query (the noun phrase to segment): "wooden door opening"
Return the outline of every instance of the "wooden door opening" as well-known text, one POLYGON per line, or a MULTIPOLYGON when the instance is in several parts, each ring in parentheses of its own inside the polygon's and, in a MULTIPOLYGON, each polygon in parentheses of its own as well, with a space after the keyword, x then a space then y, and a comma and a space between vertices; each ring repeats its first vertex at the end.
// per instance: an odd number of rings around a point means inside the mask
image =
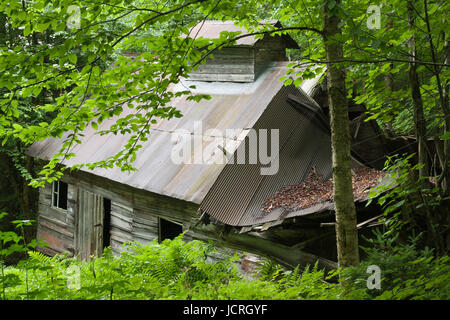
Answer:
POLYGON ((103 200, 104 206, 103 229, 103 248, 109 247, 111 244, 111 231, 110 233, 111 227, 111 200, 106 198, 104 198, 103 200))

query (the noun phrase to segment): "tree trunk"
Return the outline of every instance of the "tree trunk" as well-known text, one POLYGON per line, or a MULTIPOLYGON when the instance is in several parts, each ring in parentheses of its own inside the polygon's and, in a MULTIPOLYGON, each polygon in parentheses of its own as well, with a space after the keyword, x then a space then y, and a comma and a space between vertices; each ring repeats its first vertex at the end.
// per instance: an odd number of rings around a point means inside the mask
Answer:
MULTIPOLYGON (((391 104, 392 100, 393 84, 393 75, 391 71, 393 67, 393 63, 390 63, 390 66, 388 71, 385 75, 385 83, 388 95, 387 101, 389 104, 389 109, 388 113, 390 117, 389 121, 385 122, 384 132, 387 139, 388 138, 395 138, 396 136, 392 121, 394 117, 393 113, 390 109, 392 108, 391 104)), ((388 16, 388 22, 386 28, 387 31, 393 28, 392 18, 389 14, 388 16)), ((388 48, 392 47, 392 45, 387 45, 388 48)))
MULTIPOLYGON (((439 100, 441 109, 444 116, 444 132, 448 133, 450 129, 450 110, 448 98, 448 79, 443 85, 440 78, 440 71, 437 65, 437 53, 433 41, 429 19, 427 0, 424 0, 424 6, 425 20, 427 28, 428 38, 433 65, 433 69, 439 94, 439 100)), ((439 182, 441 183, 442 192, 445 196, 450 194, 449 186, 450 174, 448 163, 450 159, 450 140, 448 139, 443 141, 444 147, 444 161, 442 168, 442 172, 439 178, 439 182)), ((445 42, 444 48, 446 55, 445 62, 448 62, 448 42, 445 42)), ((444 41, 445 39, 445 33, 444 35, 444 41)))
POLYGON ((324 45, 326 53, 327 61, 331 62, 327 66, 327 77, 331 130, 332 153, 334 197, 336 220, 336 231, 337 241, 338 263, 339 267, 344 267, 359 264, 358 234, 356 216, 352 187, 351 156, 350 147, 351 149, 348 109, 347 92, 345 84, 345 67, 331 61, 343 60, 343 45, 332 38, 341 34, 341 30, 339 24, 341 20, 337 13, 338 7, 341 3, 341 0, 336 1, 324 0, 323 12, 324 30, 324 45))
MULTIPOLYGON (((423 168, 419 169, 419 176, 424 177, 428 176, 428 165, 426 147, 426 125, 423 107, 422 96, 421 96, 419 79, 416 70, 416 50, 415 37, 414 35, 409 39, 408 45, 410 49, 409 80, 412 99, 414 112, 414 117, 416 136, 418 147, 418 162, 423 165, 423 168)), ((409 0, 407 4, 408 10, 408 22, 410 29, 414 29, 415 13, 413 3, 409 0)))

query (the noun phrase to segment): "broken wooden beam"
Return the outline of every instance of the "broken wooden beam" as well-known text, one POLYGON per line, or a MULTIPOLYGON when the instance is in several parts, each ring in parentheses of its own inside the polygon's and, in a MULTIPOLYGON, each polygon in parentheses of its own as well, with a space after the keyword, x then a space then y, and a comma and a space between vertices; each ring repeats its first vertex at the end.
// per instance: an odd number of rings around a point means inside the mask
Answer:
POLYGON ((288 246, 263 238, 254 233, 236 233, 231 230, 228 232, 223 232, 223 228, 210 223, 207 225, 201 224, 189 230, 187 234, 194 239, 203 240, 211 240, 224 246, 244 251, 250 252, 273 259, 282 265, 289 268, 294 268, 298 266, 304 268, 318 263, 318 267, 330 271, 338 267, 337 263, 335 262, 307 252, 295 247, 288 246))

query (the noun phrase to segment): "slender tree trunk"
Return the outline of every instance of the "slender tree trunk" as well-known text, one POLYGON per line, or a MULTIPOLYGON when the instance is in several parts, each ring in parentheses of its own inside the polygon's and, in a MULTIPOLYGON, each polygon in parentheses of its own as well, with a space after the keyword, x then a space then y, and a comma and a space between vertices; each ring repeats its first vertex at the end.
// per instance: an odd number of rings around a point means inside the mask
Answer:
MULTIPOLYGON (((385 132, 385 136, 388 138, 393 138, 396 136, 392 121, 393 115, 393 114, 390 110, 389 113, 392 118, 388 121, 385 124, 384 130, 385 132)), ((388 72, 385 76, 385 80, 386 88, 388 92, 389 96, 388 98, 388 102, 391 102, 391 96, 393 89, 393 76, 392 74, 389 70, 388 72)), ((390 69, 392 69, 392 65, 391 63, 390 69)))
MULTIPOLYGON (((31 188, 28 184, 30 183, 27 179, 23 178, 22 189, 23 189, 22 194, 23 210, 24 210, 23 214, 29 219, 35 218, 32 216, 31 207, 31 203, 30 194, 31 188)), ((25 168, 30 174, 33 160, 30 156, 26 155, 25 158, 25 168)))
MULTIPOLYGON (((419 176, 424 177, 428 176, 428 166, 426 146, 426 122, 423 109, 423 103, 420 88, 420 84, 416 69, 417 69, 416 62, 416 50, 415 37, 414 35, 409 39, 408 45, 410 49, 409 80, 414 112, 414 117, 416 136, 418 147, 418 162, 423 165, 423 168, 419 169, 419 176)), ((415 13, 412 1, 408 1, 407 5, 408 9, 408 23, 411 30, 414 29, 415 13)))
MULTIPOLYGON (((427 0, 424 0, 424 6, 425 20, 427 28, 428 38, 432 60, 434 64, 433 67, 434 75, 436 79, 437 86, 439 94, 440 107, 444 115, 444 131, 445 133, 449 132, 450 128, 450 110, 448 96, 448 79, 443 86, 440 76, 440 71, 436 63, 437 63, 436 50, 433 41, 429 19, 428 11, 427 0)), ((443 153, 443 161, 442 172, 439 181, 441 183, 442 193, 445 195, 449 195, 450 191, 449 189, 450 177, 450 173, 448 163, 450 159, 450 140, 446 140, 442 143, 444 144, 443 153)), ((444 50, 448 53, 448 44, 449 43, 445 42, 444 50)), ((445 61, 448 62, 448 55, 446 55, 445 61)))
MULTIPOLYGON (((348 109, 347 92, 345 84, 345 68, 337 64, 329 63, 327 66, 327 78, 331 127, 332 154, 333 172, 334 197, 336 220, 336 231, 337 241, 338 263, 339 267, 344 267, 359 264, 358 234, 356 223, 356 212, 354 202, 352 186, 351 159, 350 147, 351 149, 348 109)), ((341 0, 336 1, 324 0, 323 12, 324 30, 324 43, 327 59, 327 61, 334 61, 343 59, 343 45, 333 40, 333 37, 340 35, 341 31, 339 24, 341 20, 337 13, 338 7, 341 3, 341 0)))
MULTIPOLYGON (((393 75, 391 71, 393 67, 393 63, 390 63, 390 66, 388 71, 385 75, 385 83, 388 95, 388 100, 386 101, 390 104, 389 108, 392 108, 391 104, 392 100, 393 84, 393 75)), ((392 111, 389 110, 389 115, 391 119, 385 123, 384 133, 387 138, 394 138, 396 135, 393 126, 392 120, 394 116, 392 111)), ((392 29, 393 25, 391 16, 389 14, 388 18, 388 22, 386 28, 387 31, 391 29, 392 29)), ((393 45, 388 45, 389 48, 393 45)))

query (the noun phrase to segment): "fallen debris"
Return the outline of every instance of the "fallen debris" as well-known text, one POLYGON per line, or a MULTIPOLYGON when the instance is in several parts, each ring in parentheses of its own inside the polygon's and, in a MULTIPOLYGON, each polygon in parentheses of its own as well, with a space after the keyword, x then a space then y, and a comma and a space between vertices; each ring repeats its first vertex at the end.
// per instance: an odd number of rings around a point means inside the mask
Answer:
MULTIPOLYGON (((306 208, 319 203, 333 200, 333 182, 331 178, 325 181, 322 176, 313 169, 308 175, 306 179, 298 184, 286 186, 264 201, 261 211, 268 213, 274 209, 281 207, 288 211, 294 211, 306 208)), ((385 172, 366 167, 361 167, 353 169, 353 191, 355 199, 361 199, 367 196, 370 190, 378 184, 380 179, 384 177, 385 172)))

